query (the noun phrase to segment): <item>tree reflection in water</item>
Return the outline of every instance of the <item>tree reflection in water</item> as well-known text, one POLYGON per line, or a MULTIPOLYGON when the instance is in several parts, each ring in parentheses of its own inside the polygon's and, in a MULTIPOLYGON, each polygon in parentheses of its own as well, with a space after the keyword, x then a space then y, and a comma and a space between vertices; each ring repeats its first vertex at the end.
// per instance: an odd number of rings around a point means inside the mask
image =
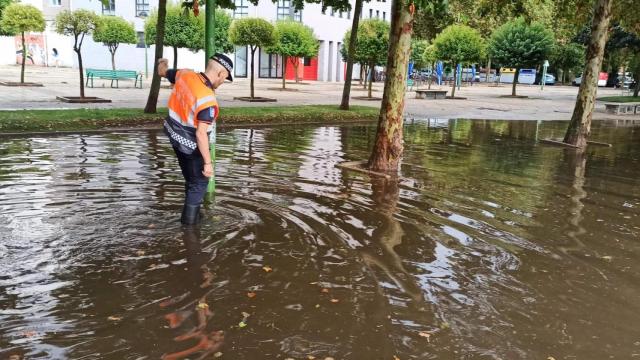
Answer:
POLYGON ((375 273, 372 268, 374 266, 382 270, 395 285, 415 302, 420 303, 424 301, 421 289, 416 283, 413 276, 405 269, 401 258, 395 250, 395 247, 400 245, 405 233, 399 221, 394 216, 397 210, 397 205, 399 197, 399 186, 397 178, 372 177, 372 198, 376 206, 376 214, 380 216, 381 225, 373 233, 372 239, 376 241, 377 249, 363 249, 360 254, 366 265, 375 273))

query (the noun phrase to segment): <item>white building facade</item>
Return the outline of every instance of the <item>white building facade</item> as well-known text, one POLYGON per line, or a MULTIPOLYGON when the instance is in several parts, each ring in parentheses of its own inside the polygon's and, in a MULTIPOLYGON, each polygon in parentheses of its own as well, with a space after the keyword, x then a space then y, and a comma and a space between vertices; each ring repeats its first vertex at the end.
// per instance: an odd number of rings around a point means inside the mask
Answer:
MULTIPOLYGON (((47 30, 41 34, 31 34, 28 47, 36 59, 35 65, 78 67, 76 55, 73 51, 73 39, 55 33, 54 24, 55 16, 62 10, 88 9, 99 15, 119 16, 133 23, 139 39, 138 44, 121 44, 116 53, 116 68, 124 70, 134 70, 149 74, 153 68, 154 46, 146 47, 144 43, 144 23, 147 17, 158 6, 158 0, 113 0, 106 6, 99 0, 21 0, 21 2, 31 4, 43 11, 47 24, 47 30)), ((228 12, 233 18, 260 17, 271 22, 289 18, 299 21, 312 28, 319 41, 319 52, 317 57, 308 59, 300 59, 299 77, 303 79, 335 82, 344 80, 346 66, 340 53, 345 32, 351 27, 353 10, 349 12, 335 12, 329 7, 323 14, 320 4, 305 4, 305 8, 298 13, 292 9, 290 0, 262 0, 255 6, 247 0, 235 0, 236 9, 228 12)), ((85 68, 111 69, 111 58, 107 47, 94 41, 89 35, 84 41, 82 46, 83 64, 85 68)), ((282 78, 282 65, 280 56, 267 54, 261 49, 256 51, 254 71, 255 78, 282 78)), ((390 21, 391 0, 373 0, 363 5, 362 19, 377 18, 390 21)), ((234 62, 234 75, 238 78, 247 77, 251 69, 250 51, 245 47, 237 47, 234 54, 227 54, 234 62)), ((178 67, 202 70, 204 66, 204 55, 202 51, 195 53, 187 49, 180 49, 178 55, 178 67)), ((0 45, 12 46, 21 46, 10 38, 2 38, 0 45)), ((10 51, 10 56, 0 57, 0 63, 16 63, 10 51)), ((164 56, 172 63, 173 52, 171 48, 164 48, 164 56)), ((293 67, 288 65, 286 71, 286 78, 294 78, 293 67)), ((354 77, 359 77, 358 71, 354 71, 354 77)))

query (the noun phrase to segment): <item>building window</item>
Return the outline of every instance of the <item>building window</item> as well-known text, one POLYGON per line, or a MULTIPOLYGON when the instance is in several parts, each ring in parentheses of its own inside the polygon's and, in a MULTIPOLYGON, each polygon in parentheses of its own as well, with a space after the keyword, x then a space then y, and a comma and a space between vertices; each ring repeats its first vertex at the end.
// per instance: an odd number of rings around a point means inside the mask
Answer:
POLYGON ((235 0, 234 3, 235 4, 235 8, 233 11, 233 17, 236 18, 240 18, 247 17, 248 15, 248 0, 235 0))
POLYGON ((311 58, 309 57, 305 57, 303 60, 303 66, 311 66, 311 58))
POLYGON ((370 9, 369 12, 369 18, 373 18, 373 9, 370 9))
POLYGON ((343 12, 341 11, 339 11, 339 18, 343 18, 343 12))
POLYGON ((149 0, 136 0, 136 16, 139 17, 147 17, 149 14, 149 0))
POLYGON ((330 16, 334 16, 335 14, 335 10, 334 12, 333 6, 331 9, 330 16))
POLYGON ((106 4, 102 3, 102 13, 103 15, 107 15, 114 16, 115 14, 115 0, 108 0, 108 4, 104 5, 106 4))
POLYGON ((234 76, 239 78, 243 78, 247 77, 247 63, 248 65, 247 58, 248 51, 247 50, 247 46, 241 47, 239 46, 235 48, 234 76))
POLYGON ((50 5, 53 6, 61 6, 61 0, 50 0, 50 5))
POLYGON ((380 18, 380 14, 379 10, 376 10, 376 18, 379 19, 380 18))
POLYGON ((145 48, 146 46, 145 37, 145 33, 141 31, 138 31, 137 34, 137 39, 138 41, 136 45, 137 48, 145 48))
POLYGON ((268 54, 262 49, 260 49, 259 60, 259 74, 258 74, 260 78, 282 78, 282 73, 281 56, 274 54, 268 54))
POLYGON ((383 20, 387 21, 386 20, 386 12, 383 12, 383 20))
POLYGON ((301 11, 295 10, 291 5, 291 0, 278 0, 277 5, 278 6, 277 11, 277 20, 281 20, 292 19, 296 21, 301 21, 301 11))

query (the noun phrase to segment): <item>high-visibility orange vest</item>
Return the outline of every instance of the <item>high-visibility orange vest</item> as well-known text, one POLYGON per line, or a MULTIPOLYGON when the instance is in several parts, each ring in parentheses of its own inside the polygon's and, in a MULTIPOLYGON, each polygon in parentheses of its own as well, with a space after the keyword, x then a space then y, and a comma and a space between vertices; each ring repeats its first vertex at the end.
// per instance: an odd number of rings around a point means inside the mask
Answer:
MULTIPOLYGON (((213 90, 205 84, 199 74, 190 70, 181 70, 177 72, 174 86, 168 103, 169 111, 169 117, 174 121, 185 127, 197 128, 198 124, 197 114, 201 111, 213 107, 217 113, 218 104, 213 90)), ((214 121, 217 114, 214 114, 214 121)))

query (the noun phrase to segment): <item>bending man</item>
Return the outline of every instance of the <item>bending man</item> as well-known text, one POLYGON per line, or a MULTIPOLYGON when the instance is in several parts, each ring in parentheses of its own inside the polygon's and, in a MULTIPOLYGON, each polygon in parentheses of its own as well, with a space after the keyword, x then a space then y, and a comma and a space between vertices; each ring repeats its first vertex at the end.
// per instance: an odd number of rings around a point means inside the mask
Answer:
POLYGON ((199 73, 189 70, 168 69, 168 59, 158 59, 158 74, 168 79, 174 86, 168 104, 169 114, 164 123, 164 130, 169 138, 178 159, 185 182, 185 200, 181 220, 182 224, 193 224, 197 222, 200 207, 207 189, 209 177, 213 176, 213 167, 210 156, 209 139, 209 134, 219 113, 219 108, 214 91, 226 80, 232 81, 232 75, 233 64, 229 58, 221 54, 215 54, 209 59, 205 71, 199 73))

